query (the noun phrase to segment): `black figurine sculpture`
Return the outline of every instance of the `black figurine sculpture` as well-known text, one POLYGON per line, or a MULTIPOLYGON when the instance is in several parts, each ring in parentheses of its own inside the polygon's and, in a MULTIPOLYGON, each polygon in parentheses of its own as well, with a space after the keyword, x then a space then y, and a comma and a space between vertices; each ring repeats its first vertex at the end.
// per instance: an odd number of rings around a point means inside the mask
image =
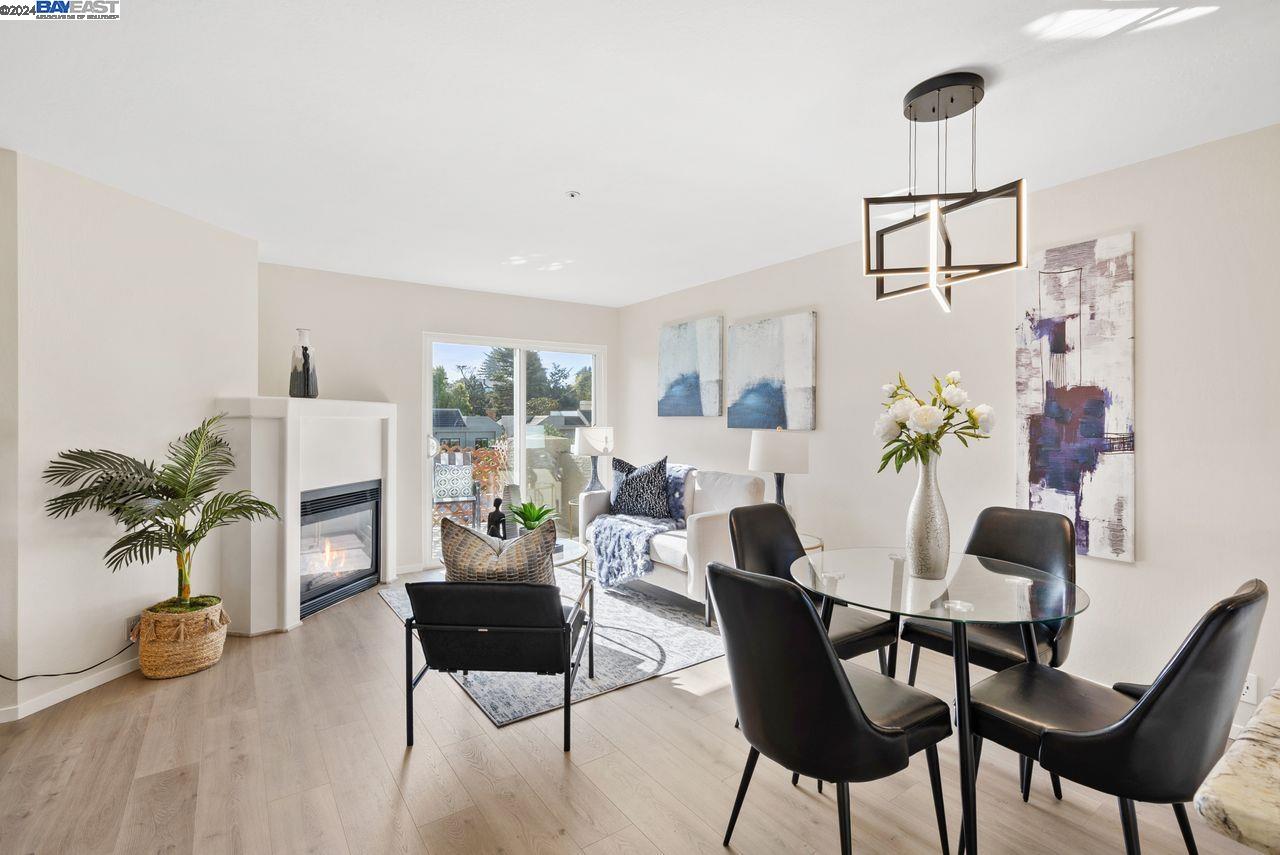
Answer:
POLYGON ((300 398, 318 398, 318 384, 313 351, 310 342, 308 329, 297 328, 298 339, 293 351, 289 384, 289 397, 300 398))
POLYGON ((494 510, 488 515, 487 522, 487 533, 489 536, 505 540, 507 536, 507 531, 506 514, 499 509, 503 500, 499 497, 494 499, 494 510))

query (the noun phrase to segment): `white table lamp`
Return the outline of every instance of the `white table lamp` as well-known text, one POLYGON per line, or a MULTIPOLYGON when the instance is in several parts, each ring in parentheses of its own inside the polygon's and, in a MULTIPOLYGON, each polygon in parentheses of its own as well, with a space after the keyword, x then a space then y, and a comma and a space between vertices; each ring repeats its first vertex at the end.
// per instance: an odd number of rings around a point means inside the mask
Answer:
POLYGON ((804 432, 786 431, 780 428, 774 430, 752 430, 748 467, 752 471, 775 473, 776 503, 784 506, 784 474, 807 474, 809 470, 809 454, 808 435, 804 432))
POLYGON ((590 456, 592 461, 591 480, 584 492, 589 492, 605 489, 598 476, 598 457, 611 455, 614 447, 613 427, 594 426, 577 429, 571 451, 575 455, 590 456))

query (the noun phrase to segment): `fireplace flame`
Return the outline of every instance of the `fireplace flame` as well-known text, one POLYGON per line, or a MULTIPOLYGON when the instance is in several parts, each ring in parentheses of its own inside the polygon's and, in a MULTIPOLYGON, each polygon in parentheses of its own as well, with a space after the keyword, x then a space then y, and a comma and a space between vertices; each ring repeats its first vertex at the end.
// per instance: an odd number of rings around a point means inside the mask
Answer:
POLYGON ((326 570, 341 570, 345 564, 347 550, 343 549, 335 550, 330 538, 325 538, 323 549, 323 562, 326 570))

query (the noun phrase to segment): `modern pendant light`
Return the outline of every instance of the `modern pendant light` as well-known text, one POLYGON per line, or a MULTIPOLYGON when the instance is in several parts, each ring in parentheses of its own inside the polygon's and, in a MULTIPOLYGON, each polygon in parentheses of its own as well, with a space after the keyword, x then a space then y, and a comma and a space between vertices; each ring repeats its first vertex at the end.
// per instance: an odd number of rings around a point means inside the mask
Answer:
POLYGON ((977 106, 984 96, 984 81, 980 74, 957 72, 930 78, 911 89, 904 98, 903 111, 909 125, 907 194, 863 198, 863 275, 876 278, 876 301, 930 291, 944 312, 950 312, 952 286, 1026 266, 1026 189, 1022 178, 986 191, 977 189, 977 106), (953 236, 947 225, 949 217, 990 204, 1001 205, 1012 202, 1012 260, 968 260, 983 255, 953 245, 953 236), (949 120, 970 112, 970 189, 954 192, 949 188, 949 120), (920 127, 932 123, 935 131, 935 193, 918 193, 917 141, 920 127), (885 257, 895 236, 905 245, 914 231, 923 230, 928 243, 927 256, 891 265, 885 257), (917 281, 890 290, 885 286, 888 277, 911 277, 917 281), (886 218, 893 221, 872 233, 872 220, 886 218), (891 214, 877 216, 874 210, 892 208, 891 214))

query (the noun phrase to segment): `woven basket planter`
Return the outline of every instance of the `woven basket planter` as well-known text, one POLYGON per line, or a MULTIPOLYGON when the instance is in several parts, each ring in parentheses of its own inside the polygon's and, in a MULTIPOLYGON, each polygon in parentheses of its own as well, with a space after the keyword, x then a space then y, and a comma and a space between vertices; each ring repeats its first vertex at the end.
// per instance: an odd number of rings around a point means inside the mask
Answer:
POLYGON ((184 613, 163 613, 144 610, 133 634, 139 644, 139 662, 144 676, 153 679, 162 679, 186 675, 211 667, 222 657, 229 619, 220 602, 200 610, 184 613))

